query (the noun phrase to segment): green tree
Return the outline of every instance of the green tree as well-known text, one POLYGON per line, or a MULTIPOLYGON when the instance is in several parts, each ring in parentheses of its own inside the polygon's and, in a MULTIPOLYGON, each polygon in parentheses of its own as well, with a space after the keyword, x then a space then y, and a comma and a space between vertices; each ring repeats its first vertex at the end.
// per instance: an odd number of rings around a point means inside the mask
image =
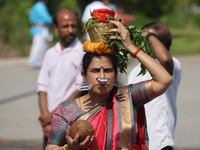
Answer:
POLYGON ((28 1, 20 0, 16 1, 10 0, 4 1, 6 0, 0 0, 0 18, 1 16, 0 25, 0 39, 2 43, 11 45, 12 46, 20 45, 22 46, 18 47, 20 49, 21 47, 20 55, 26 55, 24 48, 26 46, 22 43, 24 43, 30 42, 29 25, 29 22, 27 14, 28 8, 29 8, 33 5, 32 1, 28 1))
MULTIPOLYGON (((125 8, 127 13, 132 14, 136 16, 136 22, 133 23, 138 27, 140 27, 149 22, 154 20, 158 20, 164 23, 170 27, 188 27, 192 28, 195 27, 199 28, 200 24, 199 14, 195 14, 192 10, 191 4, 194 3, 198 6, 200 5, 200 0, 164 0, 166 1, 156 0, 112 0, 117 6, 121 6, 125 8)), ((0 0, 0 53, 1 57, 2 45, 8 45, 15 49, 18 55, 24 56, 29 54, 30 48, 32 42, 32 38, 30 34, 30 30, 31 24, 30 25, 28 14, 30 9, 34 4, 36 0, 0 0)), ((86 5, 93 1, 91 0, 48 0, 48 5, 47 5, 51 15, 54 15, 56 11, 62 8, 68 7, 74 10, 78 13, 79 25, 79 32, 78 36, 82 39, 81 24, 81 19, 82 13, 86 5)), ((58 40, 57 35, 55 35, 52 45, 58 40)))

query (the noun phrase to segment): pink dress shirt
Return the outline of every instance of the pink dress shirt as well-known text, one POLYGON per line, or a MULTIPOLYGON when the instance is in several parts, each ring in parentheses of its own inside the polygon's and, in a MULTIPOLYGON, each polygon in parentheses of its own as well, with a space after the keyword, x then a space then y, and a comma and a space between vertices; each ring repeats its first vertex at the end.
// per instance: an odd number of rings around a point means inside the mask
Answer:
POLYGON ((37 84, 37 92, 42 91, 47 93, 47 103, 48 111, 51 112, 54 110, 64 101, 77 89, 78 89, 80 84, 82 83, 81 70, 81 63, 84 52, 82 49, 82 43, 76 38, 74 42, 68 47, 62 51, 61 50, 61 46, 59 42, 53 47, 48 50, 45 55, 42 67, 39 74, 37 84))

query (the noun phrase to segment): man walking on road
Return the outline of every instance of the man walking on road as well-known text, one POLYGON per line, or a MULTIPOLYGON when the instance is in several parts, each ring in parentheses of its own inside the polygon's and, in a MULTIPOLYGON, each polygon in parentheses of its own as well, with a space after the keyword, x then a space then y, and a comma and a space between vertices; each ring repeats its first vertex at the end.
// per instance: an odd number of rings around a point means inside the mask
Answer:
POLYGON ((39 97, 39 105, 41 113, 39 119, 43 128, 44 136, 44 148, 46 147, 47 141, 49 134, 51 124, 51 120, 53 115, 57 108, 60 104, 75 98, 78 93, 78 85, 82 84, 81 69, 80 63, 84 53, 82 49, 82 44, 77 37, 77 27, 78 22, 76 13, 70 9, 60 9, 55 15, 53 19, 55 32, 59 34, 59 41, 56 45, 49 49, 45 55, 44 61, 41 69, 39 75, 37 83, 37 90, 39 97))
MULTIPOLYGON (((142 32, 149 30, 145 37, 149 40, 152 47, 157 60, 169 73, 172 77, 172 81, 166 92, 152 101, 147 104, 145 104, 145 108, 146 114, 149 138, 149 150, 174 150, 174 131, 176 123, 177 115, 176 100, 178 87, 181 79, 181 66, 180 62, 169 54, 169 50, 171 45, 171 35, 169 30, 164 24, 157 22, 153 22, 144 26, 142 32)), ((140 70, 140 64, 138 64, 130 73, 128 77, 128 83, 134 83, 142 81, 151 79, 151 76, 148 71, 144 76, 140 75, 141 76, 135 76, 135 74, 138 74, 140 70)))
POLYGON ((42 64, 44 57, 45 53, 49 47, 49 43, 53 38, 51 34, 49 29, 49 25, 51 25, 53 21, 52 22, 52 17, 50 14, 46 5, 48 1, 49 0, 38 0, 38 1, 31 9, 29 16, 30 21, 32 25, 31 30, 30 29, 32 37, 33 35, 33 40, 30 53, 28 64, 29 65, 28 68, 31 69, 40 68, 42 64))

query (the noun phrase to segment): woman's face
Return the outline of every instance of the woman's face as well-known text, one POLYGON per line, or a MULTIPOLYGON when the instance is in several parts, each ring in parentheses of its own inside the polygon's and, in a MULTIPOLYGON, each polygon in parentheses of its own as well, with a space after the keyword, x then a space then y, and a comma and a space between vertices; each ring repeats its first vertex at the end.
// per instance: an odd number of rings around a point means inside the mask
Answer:
POLYGON ((102 95, 110 93, 113 87, 113 85, 108 85, 111 84, 116 83, 117 79, 117 75, 115 74, 113 66, 109 58, 105 57, 106 56, 104 56, 98 57, 94 57, 91 62, 87 70, 87 72, 86 76, 82 74, 84 82, 88 82, 92 84, 93 86, 91 90, 89 91, 94 93, 96 94, 101 95, 102 95), (97 80, 97 78, 107 78, 109 79, 107 83, 108 84, 100 84, 97 80))

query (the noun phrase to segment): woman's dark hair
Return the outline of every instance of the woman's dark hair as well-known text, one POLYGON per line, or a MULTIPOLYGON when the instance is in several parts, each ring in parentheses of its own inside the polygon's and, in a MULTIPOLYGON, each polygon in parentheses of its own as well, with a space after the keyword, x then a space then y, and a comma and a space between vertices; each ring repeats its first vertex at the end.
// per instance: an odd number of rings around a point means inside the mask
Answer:
POLYGON ((85 76, 87 74, 87 70, 93 58, 96 57, 101 58, 99 57, 104 56, 108 58, 109 58, 113 66, 115 72, 117 75, 119 64, 119 60, 117 56, 116 55, 108 54, 100 54, 102 55, 98 54, 90 53, 86 53, 83 58, 82 61, 82 69, 85 76))
POLYGON ((168 51, 169 51, 172 41, 172 37, 170 32, 169 30, 164 32, 162 27, 159 25, 163 23, 158 22, 154 21, 156 22, 152 22, 147 24, 143 27, 141 28, 144 29, 148 28, 153 29, 157 31, 157 38, 164 44, 168 51))
MULTIPOLYGON (((108 58, 109 58, 113 66, 115 74, 117 74, 119 65, 119 60, 117 56, 116 55, 108 54, 104 54, 100 55, 100 54, 89 53, 85 53, 84 57, 83 55, 82 64, 82 69, 85 76, 87 74, 87 70, 93 58, 96 57, 101 58, 99 57, 104 56, 108 58)), ((88 91, 81 91, 78 93, 78 97, 80 97, 88 93, 88 91)))

